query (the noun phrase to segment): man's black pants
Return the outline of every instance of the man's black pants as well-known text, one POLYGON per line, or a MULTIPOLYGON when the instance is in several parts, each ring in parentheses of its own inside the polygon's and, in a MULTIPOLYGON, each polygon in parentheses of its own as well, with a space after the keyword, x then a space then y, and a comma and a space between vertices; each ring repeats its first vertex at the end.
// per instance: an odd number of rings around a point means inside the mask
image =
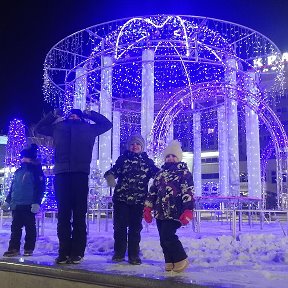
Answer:
POLYGON ((55 194, 57 202, 58 212, 58 218, 57 233, 59 241, 59 256, 79 256, 83 257, 85 251, 87 239, 86 224, 87 203, 88 191, 88 174, 84 173, 72 172, 74 173, 63 173, 55 175, 55 194))

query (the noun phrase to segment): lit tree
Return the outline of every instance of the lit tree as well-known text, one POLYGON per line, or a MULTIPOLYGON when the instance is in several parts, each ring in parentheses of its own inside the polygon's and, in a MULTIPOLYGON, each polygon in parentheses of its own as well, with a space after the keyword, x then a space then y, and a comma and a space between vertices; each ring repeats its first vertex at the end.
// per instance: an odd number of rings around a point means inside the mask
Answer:
POLYGON ((5 163, 4 186, 4 194, 6 194, 1 196, 6 196, 9 191, 15 170, 20 166, 20 152, 23 148, 26 142, 25 131, 25 126, 21 120, 15 119, 10 122, 8 134, 8 140, 6 148, 5 163))

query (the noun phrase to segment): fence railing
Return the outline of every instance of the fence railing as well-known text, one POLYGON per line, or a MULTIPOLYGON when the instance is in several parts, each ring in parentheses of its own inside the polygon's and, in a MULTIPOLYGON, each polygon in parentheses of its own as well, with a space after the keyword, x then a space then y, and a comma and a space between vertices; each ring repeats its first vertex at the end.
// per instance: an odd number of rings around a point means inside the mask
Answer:
POLYGON ((251 229, 255 224, 258 224, 260 230, 263 230, 265 223, 278 222, 281 229, 284 235, 287 236, 288 234, 288 210, 265 210, 243 209, 229 209, 219 210, 195 209, 194 212, 194 217, 192 225, 195 232, 200 233, 203 219, 213 221, 224 222, 228 223, 233 237, 236 237, 237 231, 241 232, 244 224, 248 225, 251 229))
MULTIPOLYGON (((236 237, 238 232, 242 232, 244 226, 249 228, 253 228, 257 225, 259 230, 265 230, 265 223, 267 226, 271 223, 278 223, 284 236, 288 236, 288 210, 265 210, 243 209, 225 209, 221 210, 217 209, 212 210, 210 209, 196 209, 194 212, 194 217, 190 224, 195 233, 201 233, 203 227, 207 221, 217 223, 228 224, 229 230, 234 237, 236 237)), ((109 229, 109 221, 113 221, 113 208, 109 206, 102 208, 89 209, 87 213, 87 234, 89 231, 91 224, 96 224, 96 229, 100 232, 103 226, 106 233, 109 229)), ((45 224, 48 220, 56 225, 57 219, 57 211, 53 210, 54 211, 43 211, 36 216, 37 229, 38 235, 44 235, 45 231, 45 224)), ((11 213, 0 211, 0 229, 2 229, 4 221, 11 218, 11 213)), ((147 231, 149 231, 150 224, 144 223, 147 231)))

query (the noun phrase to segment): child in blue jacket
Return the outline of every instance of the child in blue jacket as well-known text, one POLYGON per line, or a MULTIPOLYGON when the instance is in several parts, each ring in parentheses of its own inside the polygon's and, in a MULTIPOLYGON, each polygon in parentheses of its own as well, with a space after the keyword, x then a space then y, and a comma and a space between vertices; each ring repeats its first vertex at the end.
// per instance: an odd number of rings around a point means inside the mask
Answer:
POLYGON ((34 251, 36 240, 36 223, 35 214, 39 212, 45 188, 45 180, 43 171, 40 163, 36 162, 37 154, 37 144, 31 144, 30 148, 23 149, 20 154, 22 165, 15 171, 14 178, 11 185, 9 193, 4 203, 1 208, 5 210, 11 209, 12 213, 11 235, 8 250, 2 255, 5 257, 12 257, 20 254, 20 248, 22 232, 22 228, 25 227, 26 235, 25 234, 24 252, 24 256, 32 256, 34 251))

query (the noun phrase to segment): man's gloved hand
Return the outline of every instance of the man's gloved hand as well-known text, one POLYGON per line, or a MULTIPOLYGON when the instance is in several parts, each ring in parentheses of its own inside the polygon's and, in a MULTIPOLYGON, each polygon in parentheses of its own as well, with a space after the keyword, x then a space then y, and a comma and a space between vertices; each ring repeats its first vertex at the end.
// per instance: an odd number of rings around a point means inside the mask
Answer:
POLYGON ((83 112, 83 118, 88 118, 89 119, 91 115, 91 110, 85 109, 83 112))
POLYGON ((31 207, 31 212, 36 214, 37 213, 40 211, 40 205, 38 204, 32 204, 31 207))
POLYGON ((53 115, 58 118, 60 117, 64 117, 62 116, 64 115, 62 110, 58 108, 56 108, 55 110, 54 108, 53 115))
POLYGON ((149 207, 144 207, 143 214, 144 219, 147 223, 151 223, 152 221, 152 209, 149 207))
POLYGON ((111 187, 115 187, 116 185, 116 183, 114 175, 110 174, 105 177, 105 178, 108 186, 111 187))
POLYGON ((190 210, 186 209, 182 214, 179 219, 182 225, 186 225, 192 220, 193 216, 193 212, 190 210))
POLYGON ((4 202, 1 206, 1 209, 4 211, 8 211, 10 207, 10 204, 8 202, 4 202))

